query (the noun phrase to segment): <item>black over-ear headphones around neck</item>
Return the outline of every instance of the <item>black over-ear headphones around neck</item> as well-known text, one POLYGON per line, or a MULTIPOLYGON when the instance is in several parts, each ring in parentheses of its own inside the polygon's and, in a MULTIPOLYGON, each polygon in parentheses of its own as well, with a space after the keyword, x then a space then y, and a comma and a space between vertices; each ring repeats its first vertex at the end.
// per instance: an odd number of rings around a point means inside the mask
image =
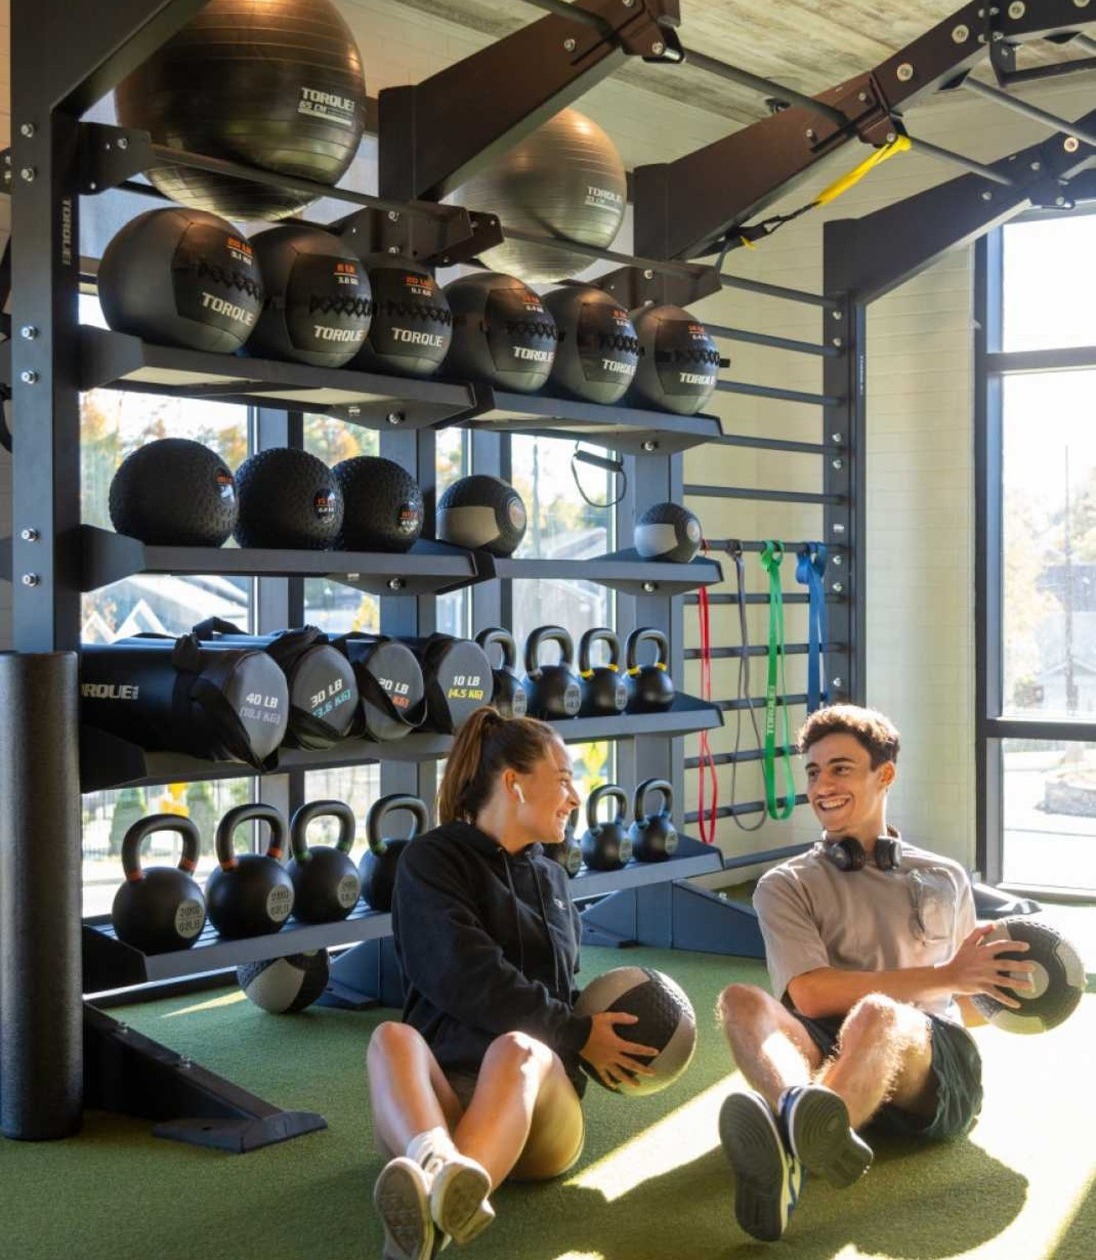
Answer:
MULTIPOLYGON (((851 837, 843 837, 833 840, 828 838, 823 841, 823 853, 839 870, 849 872, 862 869, 867 861, 867 852, 858 840, 851 837)), ((873 846, 872 855, 876 866, 883 871, 895 870, 900 866, 902 853, 900 835, 888 827, 888 833, 877 838, 873 846)))

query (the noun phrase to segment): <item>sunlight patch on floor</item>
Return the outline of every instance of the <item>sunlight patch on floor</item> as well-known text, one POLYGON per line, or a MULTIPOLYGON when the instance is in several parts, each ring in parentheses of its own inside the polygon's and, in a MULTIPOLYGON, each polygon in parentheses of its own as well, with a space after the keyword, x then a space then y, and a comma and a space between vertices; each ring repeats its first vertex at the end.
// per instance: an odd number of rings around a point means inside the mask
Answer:
POLYGON ((169 1019, 210 1010, 226 1008, 242 1001, 246 1001, 248 996, 240 989, 229 993, 167 1013, 162 1018, 169 1019))

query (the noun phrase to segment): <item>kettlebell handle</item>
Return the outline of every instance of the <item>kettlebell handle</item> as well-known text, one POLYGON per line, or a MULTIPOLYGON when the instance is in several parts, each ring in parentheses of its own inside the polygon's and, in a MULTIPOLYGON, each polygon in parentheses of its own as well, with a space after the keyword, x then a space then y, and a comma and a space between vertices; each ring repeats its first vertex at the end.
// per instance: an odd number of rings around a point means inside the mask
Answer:
POLYGON ((657 657, 652 666, 665 670, 669 667, 669 643, 665 633, 655 627, 646 627, 633 630, 628 637, 626 645, 626 666, 629 674, 637 674, 642 667, 638 665, 638 650, 641 644, 648 641, 654 643, 657 649, 657 657))
POLYGON ((600 803, 603 799, 610 798, 616 800, 619 806, 616 818, 612 820, 622 826, 627 812, 628 802, 626 794, 620 786, 613 784, 603 784, 592 791, 587 800, 586 807, 586 820, 588 831, 593 832, 600 826, 597 819, 597 810, 600 803))
POLYGON ((356 821, 352 810, 346 802, 334 799, 321 799, 301 805, 293 814, 290 824, 290 843, 293 856, 297 862, 307 862, 313 854, 307 843, 307 828, 317 817, 332 816, 339 821, 339 833, 334 849, 348 855, 354 843, 356 821))
POLYGON ((561 657, 557 667, 561 667, 569 671, 573 669, 574 651, 573 639, 567 630, 560 626, 549 625, 536 628, 530 633, 525 646, 525 664, 526 674, 536 678, 542 667, 539 661, 539 656, 542 643, 551 642, 558 644, 561 650, 561 657))
POLYGON ((378 799, 369 810, 366 823, 368 844, 371 852, 378 856, 383 855, 387 847, 385 839, 381 836, 381 822, 387 814, 397 809, 407 809, 413 816, 413 826, 407 839, 412 839, 429 829, 429 815, 425 802, 413 795, 396 793, 378 799))
POLYGON ((287 830, 285 819, 277 809, 265 803, 255 802, 240 805, 231 809, 223 816, 218 825, 215 840, 216 855, 222 871, 232 870, 239 864, 234 849, 235 832, 242 823, 252 820, 266 821, 269 825, 271 834, 265 855, 280 861, 284 853, 287 830))
POLYGON ((581 637, 579 648, 579 671, 582 677, 589 677, 593 671, 591 663, 591 649, 596 642, 605 642, 609 649, 609 660, 606 666, 600 667, 618 671, 620 662, 620 642, 616 632, 606 626, 586 630, 581 637))
POLYGON ((121 849, 122 866, 127 881, 138 883, 144 878, 140 858, 141 845, 146 837, 157 831, 168 831, 178 833, 182 840, 182 853, 177 869, 189 875, 196 869, 200 855, 200 835, 197 827, 191 819, 173 813, 161 813, 138 820, 127 830, 123 838, 121 849))
POLYGON ((650 778, 643 781, 637 786, 633 801, 633 813, 636 824, 643 822, 650 816, 640 812, 644 807, 646 797, 649 792, 656 791, 662 795, 663 801, 662 807, 659 811, 659 815, 664 816, 671 815, 673 808, 673 789, 671 783, 663 779, 650 778))
POLYGON ((516 662, 517 650, 515 641, 511 633, 503 627, 490 627, 482 630, 475 636, 475 641, 486 653, 491 646, 500 645, 502 652, 501 669, 513 671, 516 662))

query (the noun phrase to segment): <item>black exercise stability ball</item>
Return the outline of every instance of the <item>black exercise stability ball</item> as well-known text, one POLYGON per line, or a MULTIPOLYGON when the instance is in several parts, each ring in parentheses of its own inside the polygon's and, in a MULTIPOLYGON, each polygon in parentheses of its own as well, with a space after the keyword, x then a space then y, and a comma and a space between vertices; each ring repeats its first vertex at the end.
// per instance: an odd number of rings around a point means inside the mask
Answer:
POLYGON ((229 222, 208 212, 181 206, 146 211, 120 229, 105 248, 97 276, 98 297, 109 328, 153 343, 214 352, 234 353, 248 339, 262 307, 263 290, 251 246, 229 222))
POLYGON ((453 336, 444 371, 450 377, 482 381, 500 388, 522 392, 534 392, 547 382, 556 352, 558 336, 554 320, 538 295, 518 278, 494 272, 481 272, 457 278, 444 288, 453 316, 453 336))
POLYGON ((501 557, 511 556, 525 535, 527 520, 525 505, 516 489, 504 480, 487 474, 474 474, 459 479, 446 488, 437 503, 436 520, 436 535, 438 540, 467 549, 482 549, 501 557))
MULTIPOLYGON (((453 192, 448 199, 471 209, 488 210, 498 215, 503 226, 529 233, 606 249, 612 244, 623 221, 627 195, 626 171, 619 153, 604 129, 575 109, 565 108, 453 192)), ((595 261, 585 253, 510 239, 482 254, 484 264, 534 283, 556 281, 575 275, 595 261)))
POLYGON ((603 289, 574 285, 554 290, 543 296, 544 304, 557 323, 559 339, 548 388, 563 395, 601 404, 613 404, 623 397, 635 375, 639 357, 639 342, 628 312, 603 289))
POLYGON ((282 447, 259 451, 247 458, 237 469, 235 475, 239 518, 233 535, 240 547, 287 549, 325 549, 333 546, 342 526, 343 501, 334 472, 319 458, 302 449, 282 447))
POLYGON ((719 350, 704 326, 680 306, 665 304, 639 308, 631 313, 639 343, 639 361, 634 381, 626 397, 627 403, 639 407, 649 407, 684 415, 696 414, 703 408, 715 390, 720 362, 719 350))
MULTIPOLYGON (((354 159, 364 129, 366 96, 360 53, 348 25, 330 0, 212 0, 114 90, 119 125, 149 131, 154 143, 334 186, 354 159)), ((313 198, 293 191, 180 166, 156 165, 146 173, 158 190, 174 200, 213 211, 234 220, 279 219, 296 212, 313 198)))
POLYGON ((163 438, 144 444, 124 459, 110 483, 108 503, 109 514, 115 530, 150 545, 219 547, 231 536, 239 514, 234 476, 225 461, 213 450, 199 442, 182 438, 163 438))
MULTIPOLYGON (((438 371, 448 352, 452 340, 453 322, 448 300, 431 273, 425 266, 399 255, 368 252, 359 256, 367 273, 372 293, 373 314, 367 338, 350 365, 357 370, 416 377, 430 377, 438 371)), ((354 248, 353 232, 343 233, 342 239, 354 248)))
POLYGON ((251 238, 265 293, 263 309, 245 349, 249 355, 299 362, 321 367, 336 368, 348 364, 363 344, 369 327, 371 312, 369 280, 356 257, 338 237, 320 228, 304 225, 284 225, 259 232, 251 238))
POLYGON ((330 979, 330 963, 326 948, 305 953, 297 953, 238 966, 236 970, 237 980, 243 992, 252 1003, 268 1013, 279 1014, 295 1014, 314 1003, 324 992, 330 979))
POLYGON ((222 936, 228 938, 251 937, 280 931, 293 909, 294 891, 292 881, 281 863, 285 851, 286 827, 284 818, 274 807, 260 803, 247 803, 228 810, 218 825, 215 842, 218 864, 206 881, 206 900, 209 920, 222 936), (253 820, 265 822, 269 828, 269 841, 265 853, 235 853, 235 833, 245 823, 253 820))
POLYGON ((653 505, 641 514, 634 528, 634 545, 640 556, 649 560, 689 563, 698 553, 702 540, 702 528, 698 516, 683 506, 670 501, 653 505))
POLYGON ((142 818, 128 829, 122 841, 121 858, 126 880, 115 893, 111 913, 112 924, 118 939, 148 955, 187 948, 194 944, 204 927, 206 916, 204 897, 193 875, 200 856, 201 840, 197 827, 190 819, 173 814, 159 814, 142 818), (140 852, 141 844, 150 834, 162 831, 176 832, 182 840, 182 855, 176 867, 141 867, 140 852))
POLYGON ((343 521, 337 544, 342 550, 406 553, 421 536, 424 519, 424 499, 418 483, 399 463, 382 457, 358 456, 337 463, 332 470, 343 499, 343 521))

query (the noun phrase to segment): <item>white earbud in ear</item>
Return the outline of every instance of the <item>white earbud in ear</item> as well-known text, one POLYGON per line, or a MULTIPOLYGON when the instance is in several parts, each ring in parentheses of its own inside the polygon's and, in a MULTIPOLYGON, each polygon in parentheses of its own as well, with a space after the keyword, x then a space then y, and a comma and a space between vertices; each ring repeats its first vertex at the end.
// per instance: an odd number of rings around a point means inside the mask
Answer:
POLYGON ((523 791, 519 784, 514 784, 514 793, 521 804, 525 804, 525 799, 523 791))

